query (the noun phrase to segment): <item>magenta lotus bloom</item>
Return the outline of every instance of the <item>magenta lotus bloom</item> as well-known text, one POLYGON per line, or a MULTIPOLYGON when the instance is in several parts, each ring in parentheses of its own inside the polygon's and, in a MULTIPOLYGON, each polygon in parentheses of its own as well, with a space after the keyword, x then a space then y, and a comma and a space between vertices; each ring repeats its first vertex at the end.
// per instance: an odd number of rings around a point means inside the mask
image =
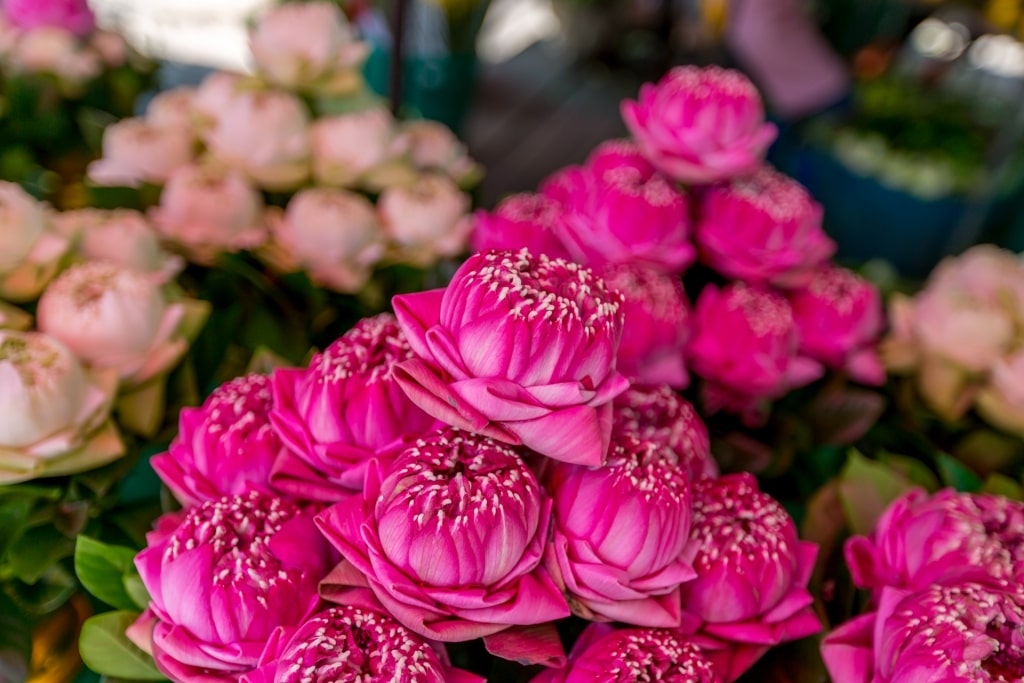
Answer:
POLYGON ((632 380, 649 384, 663 384, 682 389, 687 387, 690 379, 685 360, 686 344, 690 335, 690 306, 681 283, 678 279, 637 264, 616 264, 597 269, 599 275, 610 289, 618 291, 624 298, 624 324, 629 333, 623 335, 618 351, 617 369, 632 380))
POLYGON ((612 399, 628 387, 628 381, 614 367, 623 324, 622 299, 589 270, 574 263, 522 252, 490 252, 473 255, 460 267, 447 288, 395 297, 394 305, 399 322, 417 358, 400 363, 394 370, 397 380, 416 404, 445 423, 516 445, 520 444, 553 459, 588 465, 602 464, 610 441, 612 399))
POLYGON ((595 267, 607 263, 628 263, 639 262, 670 274, 681 274, 697 257, 690 239, 691 230, 688 197, 660 174, 643 171, 628 163, 615 167, 602 162, 597 170, 586 167, 568 167, 558 172, 544 182, 541 193, 561 203, 562 208, 557 227, 559 237, 576 261, 595 267))
POLYGON ((474 215, 474 229, 471 239, 472 250, 479 252, 491 250, 516 250, 525 248, 535 255, 544 254, 551 258, 568 258, 569 254, 555 233, 562 209, 559 203, 541 194, 526 193, 513 195, 501 201, 493 212, 479 211, 474 215))
MULTIPOLYGON (((344 557, 341 575, 348 575, 354 591, 367 586, 398 621, 422 636, 449 643, 493 635, 511 627, 541 624, 569 615, 567 603, 540 564, 550 522, 551 506, 535 477, 512 448, 487 437, 447 428, 407 449, 386 470, 378 465, 370 467, 364 492, 341 501, 316 517, 319 528, 344 557)), ((347 600, 343 590, 338 602, 347 600)))
POLYGON ((359 606, 348 605, 332 607, 313 616, 286 637, 282 632, 268 644, 260 659, 260 667, 242 678, 242 683, 480 683, 485 679, 447 665, 441 652, 386 614, 359 606))
POLYGON ((227 382, 214 390, 200 408, 183 408, 179 415, 179 431, 166 452, 151 458, 151 465, 181 504, 190 507, 229 495, 243 494, 252 489, 270 491, 269 478, 272 466, 281 457, 284 446, 271 427, 269 416, 272 403, 270 379, 265 375, 251 374, 227 382))
POLYGON ((997 578, 1024 577, 1024 503, 994 495, 961 493, 948 488, 933 495, 916 488, 895 500, 882 515, 870 537, 854 536, 846 542, 845 554, 854 582, 860 587, 877 591, 886 586, 910 590, 922 589, 934 583, 960 581, 973 577, 986 576, 997 578))
POLYGON ((794 522, 778 502, 758 489, 756 480, 749 474, 725 475, 717 480, 703 479, 694 485, 693 523, 686 555, 692 557, 698 578, 683 585, 681 591, 685 628, 697 629, 694 639, 716 665, 726 682, 734 681, 772 646, 819 632, 821 626, 812 608, 813 598, 807 588, 818 550, 816 544, 799 541, 794 522))
POLYGON ((611 139, 600 144, 590 153, 585 166, 599 177, 603 176, 606 172, 625 167, 635 169, 642 177, 649 178, 655 174, 656 169, 633 140, 627 139, 611 139))
POLYGON ((693 324, 694 331, 688 347, 691 370, 715 385, 716 390, 733 399, 733 403, 719 399, 727 409, 741 410, 751 404, 780 397, 790 390, 818 378, 823 372, 821 365, 815 361, 798 356, 799 338, 791 307, 784 297, 769 290, 737 282, 720 289, 713 285, 705 286, 697 301, 693 324))
POLYGON ((711 454, 709 433, 693 405, 682 398, 668 386, 654 386, 634 385, 615 400, 613 435, 624 434, 646 441, 653 441, 669 447, 677 456, 681 467, 691 482, 706 476, 717 477, 719 473, 717 464, 711 454))
POLYGON ((631 683, 641 681, 663 681, 673 683, 722 683, 713 665, 695 645, 677 631, 641 628, 617 629, 607 624, 592 624, 583 631, 573 648, 568 665, 562 669, 548 669, 532 679, 531 683, 631 683))
POLYGON ((872 284, 847 269, 834 266, 827 266, 815 273, 807 286, 791 293, 790 298, 794 319, 800 334, 800 351, 835 370, 846 370, 852 379, 865 384, 880 385, 885 382, 885 371, 879 355, 877 346, 885 322, 880 293, 872 284))
POLYGON ((2 7, 4 16, 10 24, 24 30, 46 27, 54 27, 64 29, 76 35, 81 36, 88 34, 95 28, 95 18, 86 0, 4 0, 2 7))
POLYGON ((793 286, 805 283, 814 271, 834 254, 837 245, 822 231, 823 209, 798 182, 765 166, 755 173, 709 189, 702 199, 695 235, 701 252, 702 261, 724 275, 753 284, 773 284, 781 286, 793 286))
POLYGON ((760 163, 777 134, 776 128, 764 120, 763 104, 753 84, 740 72, 714 67, 683 66, 673 69, 656 84, 643 84, 637 101, 625 100, 620 107, 623 119, 644 154, 663 173, 683 183, 701 185, 728 179, 754 170, 760 163))
POLYGON ((234 681, 256 666, 267 642, 277 628, 299 625, 315 612, 319 602, 317 585, 333 564, 333 554, 312 520, 294 503, 254 491, 243 495, 227 497, 192 508, 178 519, 176 515, 166 516, 148 536, 148 547, 136 555, 135 564, 152 599, 149 608, 132 629, 135 642, 153 655, 159 670, 173 681, 234 681))
POLYGON ((675 452, 663 444, 616 433, 606 466, 594 468, 555 462, 545 476, 545 484, 554 501, 553 533, 545 555, 545 567, 568 598, 575 614, 596 621, 616 621, 648 627, 675 627, 680 626, 679 585, 695 577, 693 569, 681 556, 689 534, 692 504, 689 480, 675 452))
POLYGON ((822 655, 834 683, 1005 683, 1024 680, 1024 591, 1018 583, 994 582, 930 586, 916 593, 887 588, 882 591, 877 610, 854 619, 842 625, 824 639, 822 655))
POLYGON ((367 467, 372 458, 389 456, 402 448, 402 440, 431 433, 437 426, 436 421, 418 408, 405 396, 394 375, 396 364, 414 356, 393 315, 381 314, 361 321, 312 360, 307 369, 277 369, 272 377, 274 404, 269 416, 274 429, 289 451, 276 462, 271 477, 274 486, 298 498, 333 503, 339 499, 343 489, 361 490, 367 467))

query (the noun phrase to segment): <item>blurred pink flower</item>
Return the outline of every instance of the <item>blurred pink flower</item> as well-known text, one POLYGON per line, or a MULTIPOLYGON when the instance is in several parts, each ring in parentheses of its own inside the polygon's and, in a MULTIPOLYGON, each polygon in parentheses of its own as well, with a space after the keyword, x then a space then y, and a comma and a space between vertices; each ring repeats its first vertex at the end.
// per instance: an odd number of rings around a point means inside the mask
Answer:
POLYGON ((679 585, 694 578, 694 570, 681 556, 689 534, 692 501, 688 473, 681 467, 677 454, 664 443, 640 440, 633 435, 616 433, 605 467, 592 468, 564 463, 552 463, 543 481, 555 504, 551 539, 545 553, 545 565, 555 582, 567 596, 574 613, 593 621, 615 621, 648 627, 676 627, 680 625, 679 585))
POLYGON ((411 185, 389 187, 381 194, 377 205, 382 225, 391 243, 395 259, 421 267, 432 265, 440 258, 458 255, 465 250, 472 224, 468 214, 471 204, 469 196, 461 191, 447 176, 434 173, 422 175, 411 185))
POLYGON ((2 7, 4 18, 13 25, 24 30, 29 30, 44 27, 55 27, 64 29, 80 37, 89 33, 95 28, 95 18, 86 0, 4 0, 2 7))
POLYGON ((469 156, 465 146, 445 124, 429 120, 413 120, 400 124, 399 132, 401 141, 415 167, 422 171, 431 171, 444 173, 462 188, 471 184, 482 174, 482 170, 469 156))
POLYGON ((992 369, 987 385, 980 390, 975 401, 975 406, 981 416, 991 424, 1005 431, 1024 438, 1024 352, 1018 352, 1006 358, 996 361, 992 369))
POLYGON ((451 642, 490 636, 514 626, 540 625, 569 615, 565 600, 541 566, 541 559, 550 523, 551 505, 534 476, 512 448, 486 437, 448 428, 419 441, 387 467, 376 464, 369 468, 364 491, 343 500, 316 517, 320 529, 344 557, 344 571, 355 591, 368 585, 387 610, 406 627, 428 638, 451 642))
POLYGON ((192 162, 194 155, 192 134, 187 129, 160 127, 138 118, 129 118, 113 123, 105 129, 103 136, 103 157, 89 165, 88 176, 94 182, 101 185, 137 187, 143 183, 163 185, 174 171, 192 162))
POLYGON ((397 160, 404 152, 402 141, 398 138, 397 125, 391 113, 383 106, 344 114, 319 118, 312 125, 310 131, 312 154, 313 174, 318 183, 336 187, 354 187, 371 185, 372 175, 388 163, 397 160))
POLYGON ((148 123, 158 128, 178 128, 188 130, 194 137, 194 102, 196 90, 194 88, 181 86, 159 92, 151 99, 146 108, 145 119, 148 123))
POLYGON ((77 252, 87 260, 108 262, 149 274, 155 282, 162 284, 174 278, 184 266, 184 261, 180 256, 170 254, 162 249, 155 227, 139 212, 128 209, 105 210, 84 208, 59 212, 53 218, 53 223, 57 231, 77 246, 77 252))
POLYGON ((777 501, 760 491, 752 474, 734 474, 715 479, 705 478, 695 484, 692 529, 686 557, 692 557, 697 578, 681 587, 684 629, 695 632, 694 640, 714 663, 727 683, 734 681, 772 647, 782 642, 799 639, 820 632, 821 625, 813 609, 813 598, 807 588, 818 550, 817 544, 799 541, 794 522, 777 501))
POLYGON ((277 369, 273 376, 274 404, 270 416, 275 431, 291 451, 277 461, 272 475, 275 486, 298 498, 334 502, 340 497, 342 489, 361 490, 369 461, 375 457, 385 457, 400 449, 404 438, 415 439, 433 431, 440 424, 413 404, 405 395, 394 376, 395 365, 414 356, 393 315, 381 314, 363 320, 311 360, 307 369, 277 369))
POLYGON ((396 296, 393 302, 398 320, 417 358, 400 363, 395 370, 397 380, 416 404, 447 424, 527 447, 551 458, 587 465, 601 465, 607 453, 611 427, 611 400, 628 387, 628 381, 614 368, 623 323, 621 295, 610 291, 588 268, 542 255, 535 257, 525 250, 518 252, 494 252, 472 255, 459 269, 446 289, 396 296))
POLYGON ((664 173, 678 181, 689 184, 706 184, 728 179, 751 171, 758 166, 777 133, 773 125, 765 122, 762 102, 752 83, 739 72, 715 67, 684 66, 674 68, 656 84, 643 84, 637 101, 625 100, 621 106, 623 119, 645 156, 664 173))
POLYGON ((562 210, 559 203, 541 194, 525 193, 512 195, 501 201, 493 211, 478 211, 474 216, 474 231, 471 238, 471 245, 474 251, 528 249, 532 255, 544 254, 551 258, 569 258, 569 254, 558 238, 556 232, 558 220, 562 210))
POLYGON ((798 182, 768 167, 762 167, 754 174, 735 179, 730 183, 709 188, 702 198, 696 230, 696 236, 703 261, 723 275, 753 284, 773 284, 781 286, 801 286, 809 280, 813 272, 825 263, 835 251, 836 245, 822 230, 823 209, 798 182))

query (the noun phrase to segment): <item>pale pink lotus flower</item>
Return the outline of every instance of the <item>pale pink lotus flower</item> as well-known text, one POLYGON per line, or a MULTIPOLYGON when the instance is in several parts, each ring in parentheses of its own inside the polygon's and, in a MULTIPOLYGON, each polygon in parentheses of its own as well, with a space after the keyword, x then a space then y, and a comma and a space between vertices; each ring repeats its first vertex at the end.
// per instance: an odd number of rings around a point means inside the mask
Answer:
POLYGON ((192 162, 195 153, 193 135, 187 129, 159 127, 140 118, 129 118, 113 123, 105 129, 103 137, 103 157, 88 166, 88 179, 99 185, 137 187, 144 183, 163 185, 174 171, 192 162))
MULTIPOLYGON (((412 631, 435 640, 454 642, 492 636, 513 627, 543 624, 570 615, 566 601, 541 565, 541 559, 550 524, 551 504, 535 477, 513 448, 484 436, 447 428, 417 442, 388 465, 374 464, 369 468, 363 493, 353 494, 317 516, 319 528, 344 557, 343 565, 332 574, 343 576, 353 592, 370 588, 390 614, 412 631)), ((343 590, 332 598, 343 604, 348 600, 343 590)))
POLYGON ((397 364, 413 357, 411 348, 391 313, 360 320, 354 327, 312 359, 306 369, 276 369, 272 378, 274 400, 270 418, 277 435, 289 448, 275 463, 272 480, 279 489, 301 499, 335 502, 341 494, 362 489, 368 465, 372 459, 390 457, 412 440, 433 432, 441 425, 409 400, 395 379, 394 369, 397 364))
POLYGON ((772 647, 781 643, 806 637, 822 630, 813 608, 813 598, 807 588, 818 552, 817 544, 799 541, 795 524, 778 501, 760 491, 753 476, 746 473, 722 476, 717 480, 706 478, 695 483, 692 531, 685 556, 692 559, 698 578, 681 586, 684 629, 694 634, 693 639, 715 665, 726 683, 733 682, 772 647))
POLYGON ((188 130, 195 136, 194 115, 196 88, 181 86, 158 93, 151 99, 146 108, 145 119, 149 124, 159 128, 176 128, 188 130))
POLYGON ((429 120, 412 120, 399 125, 399 137, 413 164, 418 170, 440 172, 446 175, 461 187, 472 186, 484 171, 470 157, 465 146, 456 136, 452 130, 442 123, 429 120))
POLYGON ((128 60, 131 53, 129 46, 122 35, 114 31, 106 30, 95 30, 89 35, 88 42, 89 46, 95 51, 106 66, 116 68, 124 65, 128 60))
POLYGON ((664 384, 680 389, 686 388, 690 381, 686 360, 686 346, 691 334, 691 318, 689 302, 680 280, 637 263, 622 263, 596 268, 596 272, 605 281, 606 286, 624 295, 624 331, 617 357, 617 369, 633 381, 648 384, 664 384))
POLYGON ((192 98, 192 115, 197 131, 202 135, 208 132, 224 115, 232 101, 242 93, 243 77, 235 73, 224 71, 214 71, 205 77, 196 88, 192 98))
POLYGON ((692 244, 688 197, 663 176, 652 171, 646 172, 627 162, 615 167, 605 159, 599 167, 569 167, 557 172, 544 182, 540 191, 563 205, 557 222, 557 234, 575 260, 595 268, 606 263, 640 263, 670 274, 680 274, 696 259, 696 252, 692 244))
POLYGON ((211 264, 221 254, 257 248, 267 240, 267 228, 263 219, 263 199, 242 173, 230 169, 188 164, 181 167, 171 174, 161 195, 160 204, 150 210, 150 218, 163 238, 198 263, 211 264))
POLYGON ((319 183, 327 186, 349 188, 362 187, 373 190, 378 190, 394 184, 405 184, 417 178, 413 167, 404 159, 405 143, 398 135, 396 122, 390 112, 381 106, 370 109, 320 118, 313 122, 310 129, 313 177, 319 183))
POLYGON ((200 407, 186 407, 179 412, 178 433, 166 451, 151 458, 150 464, 177 500, 186 508, 229 495, 243 494, 254 489, 268 492, 271 469, 283 455, 285 447, 272 428, 269 416, 273 399, 270 378, 264 375, 251 374, 228 381, 216 388, 200 407))
POLYGON ((541 194, 525 193, 506 197, 490 212, 482 210, 476 212, 473 217, 473 231, 469 242, 473 250, 479 252, 491 250, 516 250, 525 248, 535 255, 544 254, 551 258, 570 258, 569 253, 557 235, 557 227, 562 208, 558 202, 541 194))
POLYGON ((375 610, 360 606, 347 605, 331 607, 312 616, 293 631, 280 631, 280 636, 270 640, 261 657, 259 668, 241 677, 241 683, 483 683, 485 679, 449 665, 443 649, 430 643, 402 625, 382 609, 375 610))
POLYGON ((1007 579, 1024 575, 1024 503, 989 494, 960 493, 948 488, 932 495, 921 489, 914 489, 892 502, 878 521, 870 536, 857 535, 847 540, 845 555, 855 585, 877 592, 886 587, 914 590, 922 589, 934 583, 947 583, 981 577, 1007 579))
POLYGON ((103 67, 98 53, 82 43, 78 37, 65 28, 54 26, 42 26, 20 34, 6 55, 6 68, 15 73, 20 72, 33 74, 44 73, 57 77, 60 90, 65 96, 80 97, 84 94, 83 85, 100 74, 103 67))
POLYGON ((186 305, 169 301, 157 283, 143 273, 111 263, 89 262, 73 266, 64 272, 47 287, 38 304, 37 323, 40 330, 58 339, 91 367, 115 370, 124 386, 134 386, 170 370, 188 350, 188 341, 176 333, 186 314, 186 305))
POLYGON ((592 621, 614 621, 647 627, 678 627, 681 623, 679 585, 696 577, 692 567, 682 556, 689 536, 692 501, 689 478, 675 451, 662 442, 642 440, 628 433, 616 432, 605 466, 597 468, 553 462, 544 475, 544 484, 554 501, 554 516, 550 542, 545 552, 545 565, 555 582, 566 595, 575 614, 592 621))
POLYGON ((722 683, 722 679, 713 665, 687 637, 675 630, 641 628, 617 629, 609 624, 591 624, 582 633, 574 646, 567 665, 560 669, 547 669, 531 679, 531 683, 624 683, 638 681, 664 681, 672 683, 722 683))
POLYGON ((885 323, 881 294, 875 286, 847 269, 829 265, 816 272, 805 287, 792 291, 789 296, 795 322, 800 334, 800 349, 802 353, 821 362, 830 369, 846 371, 853 380, 870 385, 882 385, 887 377, 878 352, 878 345, 885 323))
POLYGON ((12 484, 41 477, 71 474, 101 466, 121 456, 125 451, 119 435, 108 419, 117 386, 116 373, 85 369, 71 351, 54 338, 41 333, 0 330, 0 484, 12 484))
POLYGON ((709 188, 702 197, 696 229, 696 237, 702 261, 723 275, 753 284, 771 284, 787 287, 804 285, 819 268, 835 253, 836 245, 822 230, 823 209, 797 181, 768 167, 762 167, 754 174, 737 178, 728 183, 709 188))
POLYGON ((751 82, 739 72, 718 67, 681 66, 673 69, 656 84, 647 83, 642 86, 637 101, 624 100, 620 106, 623 119, 643 153, 663 173, 684 184, 701 185, 729 179, 754 170, 760 163, 777 134, 775 126, 766 122, 761 98, 751 82))
POLYGON ((384 232, 373 204, 361 195, 334 188, 314 187, 301 190, 292 197, 283 213, 275 212, 267 216, 272 239, 265 253, 266 259, 276 269, 285 272, 304 270, 314 283, 338 292, 351 293, 359 291, 369 281, 373 268, 383 258, 386 248, 384 232))
POLYGON ((378 201, 378 212, 396 259, 419 267, 428 267, 443 257, 456 256, 465 250, 472 224, 468 214, 471 204, 469 196, 463 192, 446 176, 434 173, 421 175, 410 185, 391 186, 384 190, 378 201))
POLYGON ((1005 683, 1024 679, 1024 593, 1019 582, 989 581, 931 585, 916 592, 887 588, 882 590, 876 609, 841 625, 825 638, 821 650, 827 668, 834 683, 908 683, 920 681, 950 683, 1005 683))
POLYGON ((54 230, 45 205, 36 200, 17 184, 5 181, 0 183, 0 276, 0 299, 16 302, 26 302, 36 299, 47 284, 58 272, 70 246, 69 240, 54 230))
POLYGON ((82 36, 91 32, 95 26, 95 18, 86 0, 5 0, 2 8, 4 18, 12 25, 26 31, 46 27, 55 27, 63 29, 77 36, 82 36))
POLYGON ((1005 358, 996 361, 989 376, 989 381, 979 392, 975 400, 975 407, 980 415, 989 423, 1009 433, 1024 437, 1024 352, 1019 351, 1005 358))
POLYGON ((147 545, 134 560, 151 601, 148 608, 129 629, 127 635, 139 647, 153 656, 160 672, 174 681, 235 681, 258 666, 267 642, 283 628, 299 626, 315 613, 321 602, 316 588, 335 560, 334 554, 316 528, 312 517, 297 504, 256 491, 225 497, 158 519, 155 530, 147 534, 147 545))
POLYGON ((611 436, 612 400, 629 386, 626 378, 614 368, 623 325, 622 299, 589 270, 577 264, 523 251, 516 253, 495 251, 473 255, 460 267, 447 288, 394 297, 393 303, 399 323, 417 357, 396 366, 396 378, 411 399, 428 413, 453 426, 484 434, 511 444, 521 444, 553 459, 592 466, 603 464, 611 436))
POLYGON ((717 477, 719 473, 717 464, 712 456, 708 431, 693 405, 680 396, 667 385, 656 386, 635 384, 615 399, 613 435, 622 434, 631 435, 642 440, 660 443, 671 449, 677 456, 681 468, 692 483, 703 477, 717 477))
POLYGON ((272 191, 291 191, 302 185, 311 174, 310 162, 309 115, 301 100, 290 92, 268 91, 242 91, 228 101, 224 110, 204 136, 208 153, 213 160, 240 172, 259 187, 272 191))

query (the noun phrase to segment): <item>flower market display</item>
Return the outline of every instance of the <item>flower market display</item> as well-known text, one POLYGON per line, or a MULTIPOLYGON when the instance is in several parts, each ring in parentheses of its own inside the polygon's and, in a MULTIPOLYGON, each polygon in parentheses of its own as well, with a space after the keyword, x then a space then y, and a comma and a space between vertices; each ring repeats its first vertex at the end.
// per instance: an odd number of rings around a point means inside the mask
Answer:
POLYGON ((0 88, 5 96, 0 121, 0 179, 21 183, 34 195, 69 209, 86 203, 83 180, 87 164, 99 155, 100 139, 107 125, 132 113, 137 97, 151 85, 153 66, 132 51, 119 34, 96 28, 94 16, 85 0, 68 0, 61 2, 29 0, 5 0, 0 11, 0 88))

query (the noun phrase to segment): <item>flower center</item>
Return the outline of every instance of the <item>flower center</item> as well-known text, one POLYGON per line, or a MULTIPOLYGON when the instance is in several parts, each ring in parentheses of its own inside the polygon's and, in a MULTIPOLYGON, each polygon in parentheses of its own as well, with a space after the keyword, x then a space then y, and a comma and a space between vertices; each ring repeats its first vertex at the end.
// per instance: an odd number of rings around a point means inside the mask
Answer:
POLYGON ((642 440, 632 436, 623 435, 611 448, 606 466, 613 477, 613 486, 631 491, 640 491, 646 501, 650 502, 655 500, 676 505, 688 503, 690 498, 690 488, 688 480, 680 465, 678 455, 665 444, 654 441, 642 440))
POLYGON ((623 633, 608 654, 609 664, 607 680, 616 682, 655 681, 668 681, 680 683, 693 683, 716 680, 712 664, 702 656, 696 646, 681 639, 669 631, 635 629, 623 633))
POLYGON ((67 374, 70 370, 68 358, 44 336, 36 334, 17 335, 7 332, 0 341, 0 363, 9 363, 18 374, 24 387, 34 387, 40 384, 44 378, 67 374))
POLYGON ((781 296, 772 292, 752 288, 742 284, 735 284, 727 294, 727 311, 740 311, 748 323, 752 332, 759 337, 780 336, 789 334, 793 328, 792 310, 787 301, 781 296))
POLYGON ((246 444, 272 437, 273 433, 268 418, 273 402, 270 380, 268 376, 257 374, 250 374, 230 381, 217 388, 208 399, 209 410, 207 432, 214 434, 223 432, 225 436, 231 435, 237 439, 239 451, 246 449, 246 444))
POLYGON ((391 380, 393 368, 396 364, 415 356, 392 314, 381 314, 374 317, 362 320, 315 358, 311 365, 319 383, 341 383, 356 375, 366 386, 391 380))
POLYGON ((1002 683, 1018 683, 1024 679, 1024 624, 1012 624, 1004 622, 990 622, 986 629, 986 634, 999 644, 991 654, 981 662, 981 667, 988 675, 991 681, 1002 683))

